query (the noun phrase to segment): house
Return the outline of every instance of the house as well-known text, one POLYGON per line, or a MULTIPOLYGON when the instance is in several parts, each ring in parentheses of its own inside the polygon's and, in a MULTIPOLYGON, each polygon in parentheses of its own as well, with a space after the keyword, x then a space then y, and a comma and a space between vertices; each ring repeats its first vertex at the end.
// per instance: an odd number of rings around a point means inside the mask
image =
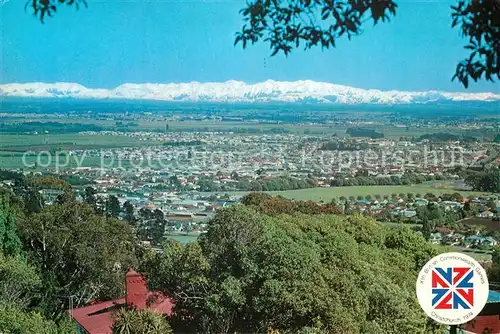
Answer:
POLYGON ((484 237, 477 235, 473 235, 468 237, 463 241, 467 245, 465 246, 479 245, 483 245, 493 247, 497 245, 498 243, 494 238, 490 237, 484 237))
POLYGON ((473 235, 466 238, 465 238, 464 242, 467 247, 470 246, 479 245, 483 242, 484 238, 481 236, 475 235, 473 235))
POLYGON ((423 206, 428 204, 428 201, 424 199, 418 199, 415 201, 415 205, 419 206, 423 206))
POLYGON ((461 204, 460 202, 452 201, 443 201, 438 204, 446 210, 444 211, 452 211, 461 208, 461 204))
POLYGON ((133 307, 137 309, 150 309, 162 314, 172 315, 173 302, 170 298, 161 292, 148 291, 147 284, 143 276, 131 268, 125 276, 126 284, 126 295, 118 299, 101 302, 92 303, 86 306, 73 309, 68 311, 71 317, 77 324, 78 332, 84 334, 111 334, 113 325, 115 321, 113 317, 115 312, 122 308, 129 307, 133 307))
POLYGON ((436 244, 440 244, 442 239, 441 234, 439 233, 431 233, 429 240, 431 243, 436 244))
POLYGON ((449 233, 442 237, 443 243, 449 245, 456 245, 460 243, 464 240, 465 237, 463 235, 456 233, 449 233))
POLYGON ((403 210, 402 213, 403 216, 409 218, 417 216, 417 212, 414 210, 403 210))
POLYGON ((488 210, 481 212, 477 215, 477 217, 486 218, 490 218, 494 216, 494 213, 488 210))
POLYGON ((482 242, 483 245, 489 246, 493 247, 497 245, 498 243, 494 238, 490 237, 486 237, 482 242))
POLYGON ((400 210, 395 210, 391 212, 393 215, 406 217, 407 218, 415 217, 417 214, 417 212, 413 210, 399 209, 400 210))
POLYGON ((444 227, 439 227, 435 229, 437 230, 436 231, 443 234, 449 234, 454 232, 454 231, 448 228, 444 227))

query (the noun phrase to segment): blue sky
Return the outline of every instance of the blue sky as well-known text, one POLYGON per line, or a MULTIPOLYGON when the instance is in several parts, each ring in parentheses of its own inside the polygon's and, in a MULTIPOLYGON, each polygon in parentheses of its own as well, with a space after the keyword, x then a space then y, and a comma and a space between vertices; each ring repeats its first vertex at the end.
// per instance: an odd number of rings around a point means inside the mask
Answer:
MULTIPOLYGON (((88 0, 88 9, 61 8, 55 17, 47 19, 43 26, 24 8, 25 0, 11 0, 1 6, 1 42, 2 50, 0 82, 55 82, 59 81, 76 82, 92 88, 113 88, 123 83, 213 81, 240 80, 251 83, 267 80, 293 80, 308 79, 365 88, 408 90, 430 90, 465 91, 460 84, 451 80, 457 62, 465 56, 464 42, 457 29, 451 29, 450 8, 451 1, 418 1, 400 0, 397 16, 390 22, 375 26, 367 25, 362 35, 350 40, 338 41, 337 48, 328 50, 297 50, 287 58, 282 55, 271 57, 269 47, 262 43, 243 50, 240 45, 233 47, 234 35, 243 24, 239 11, 246 3, 239 0, 168 0, 156 1, 88 0)), ((487 91, 500 93, 500 83, 474 83, 467 91, 474 92, 487 91)))

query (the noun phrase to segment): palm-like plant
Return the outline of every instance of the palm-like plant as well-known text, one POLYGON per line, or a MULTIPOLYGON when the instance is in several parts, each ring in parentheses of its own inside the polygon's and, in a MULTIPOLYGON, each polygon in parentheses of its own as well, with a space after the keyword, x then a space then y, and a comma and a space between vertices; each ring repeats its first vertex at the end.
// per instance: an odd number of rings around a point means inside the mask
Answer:
POLYGON ((112 330, 112 334, 129 334, 136 333, 135 329, 137 326, 139 321, 138 317, 138 313, 132 310, 121 309, 114 315, 115 319, 115 323, 112 330))
POLYGON ((116 321, 111 332, 114 334, 171 334, 172 331, 170 326, 163 315, 150 310, 120 309, 115 315, 116 321))

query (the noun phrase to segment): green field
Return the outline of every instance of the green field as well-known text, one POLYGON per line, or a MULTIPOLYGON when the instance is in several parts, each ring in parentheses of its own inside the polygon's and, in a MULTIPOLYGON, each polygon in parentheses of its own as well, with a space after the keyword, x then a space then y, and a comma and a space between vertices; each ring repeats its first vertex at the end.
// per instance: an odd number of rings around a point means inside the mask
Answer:
POLYGON ((491 253, 477 250, 460 247, 455 246, 451 246, 452 250, 453 251, 465 254, 470 256, 476 260, 479 261, 488 261, 492 259, 491 253))
MULTIPOLYGON (((222 131, 226 132, 239 129, 252 130, 257 130, 263 132, 278 128, 297 134, 302 134, 306 133, 318 135, 324 135, 329 137, 334 134, 341 136, 346 135, 346 129, 352 126, 346 125, 325 123, 325 124, 302 122, 304 123, 281 123, 261 121, 242 121, 198 120, 184 120, 180 121, 168 120, 160 115, 151 116, 139 115, 137 118, 125 120, 124 123, 131 122, 135 124, 125 128, 129 131, 151 131, 160 132, 164 131, 167 123, 170 131, 222 131)), ((31 115, 23 115, 22 116, 27 122, 51 122, 63 124, 66 123, 74 123, 99 126, 107 130, 117 130, 120 128, 116 124, 117 119, 121 121, 121 117, 117 118, 110 117, 102 119, 83 117, 57 118, 50 114, 46 115, 41 114, 31 115)), ((443 129, 434 126, 396 126, 388 124, 374 124, 369 125, 368 127, 384 134, 386 138, 415 137, 425 134, 443 131, 443 129)), ((355 117, 374 119, 374 115, 361 112, 351 111, 348 116, 355 117)), ((447 128, 445 132, 457 134, 461 133, 460 129, 447 128)), ((38 135, 20 135, 23 136, 42 137, 45 135, 40 134, 38 135)), ((337 115, 342 118, 342 113, 338 113, 337 115)), ((50 133, 49 136, 57 136, 50 133)), ((39 139, 33 139, 34 142, 39 139)), ((71 134, 67 136, 75 136, 71 134)))
MULTIPOLYGON (((450 193, 457 192, 453 189, 439 188, 435 188, 427 184, 417 184, 419 185, 385 186, 362 186, 342 187, 320 188, 314 188, 294 190, 284 191, 276 191, 266 192, 272 195, 280 195, 286 198, 300 200, 304 200, 323 201, 328 202, 335 198, 354 196, 364 196, 369 195, 373 196, 377 194, 382 196, 387 195, 412 192, 411 193, 424 195, 429 192, 436 194, 450 193)), ((478 196, 484 194, 480 192, 464 191, 457 191, 465 196, 478 196)), ((249 192, 233 192, 234 195, 244 195, 249 192)))
POLYGON ((84 149, 92 149, 150 145, 158 145, 158 142, 153 141, 141 140, 137 137, 121 135, 91 135, 69 134, 49 134, 27 135, 5 135, 1 134, 0 149, 4 151, 23 152, 29 150, 38 151, 54 149, 58 150, 73 149, 71 150, 84 149))
POLYGON ((199 236, 197 235, 168 235, 167 238, 177 241, 182 244, 186 244, 190 242, 196 242, 199 236))
POLYGON ((396 228, 400 226, 406 226, 410 228, 419 227, 421 228, 422 226, 422 224, 416 224, 418 223, 412 224, 406 223, 388 222, 381 222, 381 224, 387 227, 392 228, 396 228))
POLYGON ((78 157, 63 155, 59 156, 42 154, 39 156, 29 156, 23 157, 22 153, 15 152, 13 153, 0 151, 0 169, 18 169, 43 170, 46 168, 55 168, 57 165, 60 170, 74 169, 78 167, 99 167, 103 166, 107 168, 130 168, 145 167, 168 168, 168 165, 162 162, 163 161, 152 160, 150 165, 146 159, 140 160, 119 159, 103 157, 104 158, 93 156, 78 157))
MULTIPOLYGON (((101 135, 57 134, 41 134, 37 135, 1 135, 0 146, 0 168, 25 168, 24 160, 27 166, 33 166, 36 162, 41 166, 54 166, 56 162, 53 153, 58 151, 81 150, 102 150, 123 147, 153 146, 160 145, 159 141, 145 140, 140 140, 139 138, 122 135, 101 135), (32 155, 28 155, 23 159, 24 152, 52 152, 52 156, 48 158, 48 154, 38 156, 32 155)), ((94 157, 89 154, 83 161, 82 165, 76 162, 74 157, 70 158, 68 164, 64 164, 66 157, 60 156, 59 161, 69 168, 101 166, 101 161, 100 157, 94 157)), ((109 159, 105 159, 105 165, 110 165, 109 159)))

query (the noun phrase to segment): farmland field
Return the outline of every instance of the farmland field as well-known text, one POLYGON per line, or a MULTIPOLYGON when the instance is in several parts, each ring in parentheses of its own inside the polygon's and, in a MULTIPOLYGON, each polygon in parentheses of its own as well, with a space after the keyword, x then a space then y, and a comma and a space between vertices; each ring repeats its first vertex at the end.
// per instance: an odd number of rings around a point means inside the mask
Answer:
MULTIPOLYGON (((349 197, 350 196, 382 195, 387 195, 412 192, 411 193, 424 195, 429 192, 435 194, 439 194, 457 192, 453 189, 445 188, 435 188, 428 184, 419 184, 415 185, 387 186, 362 186, 342 187, 320 188, 301 189, 297 190, 279 191, 274 191, 266 192, 272 195, 279 195, 289 199, 304 200, 323 201, 328 202, 335 198, 339 198, 341 196, 349 197)), ((480 192, 464 191, 456 191, 466 196, 476 196, 484 194, 480 192)), ((234 195, 244 195, 248 192, 233 192, 234 195)))
POLYGON ((54 149, 58 150, 69 149, 84 149, 105 148, 150 145, 155 142, 140 139, 136 137, 132 137, 123 135, 92 135, 70 134, 49 134, 27 135, 9 135, 1 134, 0 149, 3 151, 10 151, 23 152, 27 150, 37 151, 54 149))
MULTIPOLYGON (((26 152, 39 152, 46 151, 51 152, 75 150, 94 150, 124 147, 155 146, 160 144, 158 142, 149 140, 142 140, 136 137, 113 135, 91 135, 69 134, 43 134, 38 135, 1 135, 0 146, 0 168, 10 168, 14 169, 24 167, 23 154, 26 152)), ((75 160, 71 158, 67 167, 75 167, 100 166, 101 162, 99 157, 87 156, 81 165, 77 165, 75 160)), ((46 157, 41 157, 41 165, 52 166, 55 164, 55 157, 48 158, 48 153, 46 157), (51 158, 51 162, 46 160, 51 158)), ((36 155, 27 155, 24 160, 28 166, 32 166, 37 160, 36 155)), ((60 161, 64 161, 66 157, 60 157, 60 161)), ((109 166, 109 161, 104 163, 109 166)))
POLYGON ((29 155, 23 156, 22 152, 12 152, 0 151, 0 169, 19 169, 42 170, 49 168, 55 168, 57 165, 59 170, 68 170, 73 168, 84 167, 125 168, 154 167, 155 168, 169 168, 170 165, 160 160, 153 160, 150 162, 146 159, 124 159, 104 157, 88 155, 82 156, 60 155, 51 155, 43 153, 36 155, 29 155))
MULTIPOLYGON (((165 131, 166 123, 169 127, 169 131, 176 132, 184 131, 185 132, 210 131, 215 132, 220 131, 225 132, 234 131, 243 134, 242 130, 251 133, 265 132, 277 129, 296 134, 310 134, 330 136, 334 134, 341 136, 347 136, 346 129, 352 126, 348 125, 311 123, 283 123, 251 121, 233 121, 199 120, 169 121, 157 118, 156 119, 140 118, 131 125, 125 128, 125 131, 144 131, 161 132, 165 131)), ((369 127, 384 134, 386 138, 391 138, 396 139, 402 136, 412 136, 417 137, 424 134, 440 132, 442 129, 435 127, 402 127, 387 125, 372 124, 369 127)), ((93 119, 83 118, 61 119, 48 117, 30 118, 29 122, 53 122, 62 124, 69 123, 74 123, 100 126, 105 130, 120 131, 114 119, 93 119)), ((457 134, 462 133, 457 129, 447 129, 447 132, 457 134)), ((25 135, 37 137, 42 135, 25 135)))
MULTIPOLYGON (((233 119, 214 119, 210 118, 200 119, 189 118, 181 112, 176 115, 185 119, 171 119, 167 118, 171 112, 165 111, 148 115, 138 113, 134 115, 112 114, 101 115, 77 114, 45 114, 41 113, 27 114, 18 113, 8 114, 0 114, 0 119, 6 123, 16 123, 22 120, 27 123, 40 123, 39 127, 43 128, 43 124, 48 124, 51 133, 57 133, 57 129, 62 128, 66 125, 77 124, 84 126, 97 126, 103 130, 120 131, 145 131, 164 132, 168 123, 169 131, 178 132, 217 131, 245 133, 265 133, 277 129, 296 134, 310 134, 330 136, 334 134, 341 136, 347 135, 346 130, 354 125, 337 121, 350 117, 369 121, 364 125, 384 134, 385 138, 416 137, 421 135, 443 131, 440 127, 434 125, 418 126, 408 125, 404 126, 393 124, 383 124, 379 122, 381 117, 387 117, 391 114, 381 110, 374 112, 359 110, 352 110, 348 113, 337 110, 326 112, 318 112, 322 119, 314 119, 308 118, 313 111, 304 114, 305 118, 299 118, 288 121, 277 118, 259 119, 255 113, 255 119, 249 116, 247 111, 232 111, 224 116, 232 115, 233 119), (336 123, 329 122, 334 112, 336 123)), ((447 128, 446 132, 452 134, 460 134, 464 131, 454 128, 447 128)), ((472 131, 470 135, 479 136, 485 135, 485 132, 472 131)), ((278 117, 291 113, 281 112, 277 109, 278 117)))

